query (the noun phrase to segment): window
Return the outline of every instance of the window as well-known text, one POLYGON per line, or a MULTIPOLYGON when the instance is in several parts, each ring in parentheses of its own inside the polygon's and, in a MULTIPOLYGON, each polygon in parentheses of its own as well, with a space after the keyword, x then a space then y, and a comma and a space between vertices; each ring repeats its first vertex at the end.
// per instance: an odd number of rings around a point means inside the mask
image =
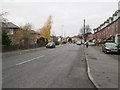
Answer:
POLYGON ((8 29, 8 35, 12 35, 13 33, 13 29, 8 29))

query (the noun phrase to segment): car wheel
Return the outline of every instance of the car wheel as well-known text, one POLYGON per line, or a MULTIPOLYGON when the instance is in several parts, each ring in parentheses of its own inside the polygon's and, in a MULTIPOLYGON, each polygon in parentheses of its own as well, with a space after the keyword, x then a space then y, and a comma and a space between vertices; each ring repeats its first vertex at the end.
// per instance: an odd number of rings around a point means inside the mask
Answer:
POLYGON ((107 50, 105 50, 105 54, 107 54, 107 50))

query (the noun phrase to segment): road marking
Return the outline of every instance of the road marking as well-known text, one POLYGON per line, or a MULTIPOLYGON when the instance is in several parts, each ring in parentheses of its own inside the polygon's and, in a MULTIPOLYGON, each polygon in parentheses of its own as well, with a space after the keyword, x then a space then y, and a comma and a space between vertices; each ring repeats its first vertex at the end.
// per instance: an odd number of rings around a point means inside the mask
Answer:
POLYGON ((28 62, 32 61, 36 59, 44 57, 46 55, 41 55, 41 56, 28 60, 21 62, 15 65, 19 65, 24 64, 28 62))

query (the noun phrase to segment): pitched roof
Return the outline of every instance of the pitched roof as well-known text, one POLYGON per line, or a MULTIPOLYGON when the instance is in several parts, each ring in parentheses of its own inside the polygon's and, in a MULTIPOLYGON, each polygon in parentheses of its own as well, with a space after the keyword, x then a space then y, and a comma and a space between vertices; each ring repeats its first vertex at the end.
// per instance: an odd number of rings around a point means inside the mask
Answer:
POLYGON ((19 28, 19 27, 11 22, 2 22, 2 27, 5 28, 14 28, 15 29, 19 28))

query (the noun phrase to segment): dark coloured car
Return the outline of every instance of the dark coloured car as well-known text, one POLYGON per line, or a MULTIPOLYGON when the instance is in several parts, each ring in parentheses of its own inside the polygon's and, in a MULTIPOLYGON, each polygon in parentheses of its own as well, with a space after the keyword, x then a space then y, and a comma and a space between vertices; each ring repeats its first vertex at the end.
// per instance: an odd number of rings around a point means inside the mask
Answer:
POLYGON ((120 52, 120 48, 116 43, 110 42, 108 42, 102 45, 102 51, 106 53, 106 54, 109 53, 119 53, 120 52))
POLYGON ((46 48, 55 48, 55 43, 53 42, 49 42, 46 46, 46 48))

